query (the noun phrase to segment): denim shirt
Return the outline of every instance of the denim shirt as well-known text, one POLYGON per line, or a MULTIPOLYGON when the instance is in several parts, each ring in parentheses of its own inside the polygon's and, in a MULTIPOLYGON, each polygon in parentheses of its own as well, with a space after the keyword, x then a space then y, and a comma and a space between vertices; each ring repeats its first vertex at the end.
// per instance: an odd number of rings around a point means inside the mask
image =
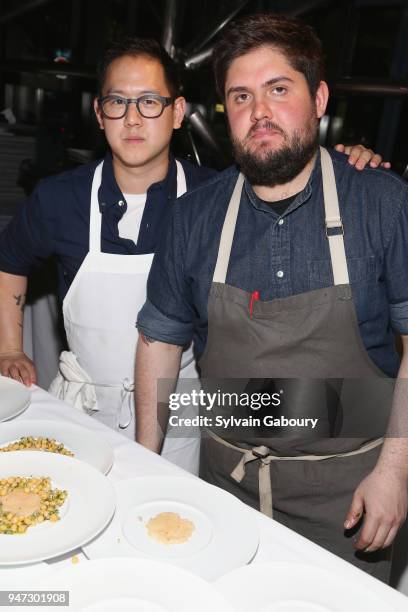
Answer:
MULTIPOLYGON (((361 337, 371 359, 387 375, 396 376, 399 365, 393 330, 408 335, 408 184, 390 171, 367 168, 360 173, 351 167, 345 155, 330 150, 333 160, 344 232, 345 247, 350 279, 361 337)), ((207 304, 224 218, 238 174, 237 168, 230 168, 205 185, 190 192, 173 204, 170 220, 157 248, 148 282, 147 301, 138 316, 137 325, 147 336, 164 342, 182 345, 194 338, 197 359, 203 353, 207 335, 207 304)), ((309 181, 282 216, 277 215, 272 206, 258 199, 247 180, 244 185, 226 280, 228 284, 249 292, 259 290, 261 300, 268 301, 334 285, 328 242, 326 235, 320 157, 318 153, 309 181)))

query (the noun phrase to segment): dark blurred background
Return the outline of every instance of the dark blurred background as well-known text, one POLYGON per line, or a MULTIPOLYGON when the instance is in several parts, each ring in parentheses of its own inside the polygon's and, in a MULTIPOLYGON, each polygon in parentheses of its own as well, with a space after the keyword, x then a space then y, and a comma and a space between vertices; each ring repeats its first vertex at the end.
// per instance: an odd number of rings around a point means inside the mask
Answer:
POLYGON ((215 36, 232 17, 249 12, 270 11, 298 17, 314 26, 323 42, 327 58, 327 78, 331 88, 331 96, 328 112, 321 122, 321 142, 325 144, 362 142, 390 160, 395 171, 403 175, 408 165, 408 0, 218 0, 143 0, 27 0, 23 1, 1 0, 0 8, 0 215, 9 216, 41 177, 58 172, 103 154, 105 144, 93 116, 92 102, 96 87, 95 68, 102 51, 111 40, 130 34, 155 37, 161 41, 178 62, 184 83, 184 93, 189 103, 187 121, 175 138, 173 149, 177 154, 207 165, 223 168, 231 161, 223 109, 215 92, 210 63, 211 47, 215 36))
MULTIPOLYGON (((184 94, 189 102, 187 119, 173 142, 173 152, 202 164, 222 168, 231 162, 223 107, 215 92, 210 63, 211 49, 215 36, 230 19, 239 14, 268 11, 299 17, 316 28, 326 50, 327 74, 331 95, 327 114, 321 121, 320 132, 321 144, 331 145, 341 142, 347 144, 360 142, 382 154, 399 174, 408 176, 408 0, 0 0, 0 231, 39 179, 100 156, 104 153, 105 142, 94 118, 92 103, 96 90, 95 68, 101 54, 110 41, 126 35, 151 36, 161 41, 178 63, 184 83, 184 94)), ((51 299, 55 286, 55 269, 40 270, 30 280, 31 293, 27 302, 34 307, 25 309, 25 350, 36 361, 40 384, 46 389, 56 372, 59 351, 64 346, 54 339, 58 308, 51 299)), ((395 556, 393 584, 397 584, 407 564, 408 523, 395 556)), ((406 572, 400 589, 408 594, 408 576, 406 572)))

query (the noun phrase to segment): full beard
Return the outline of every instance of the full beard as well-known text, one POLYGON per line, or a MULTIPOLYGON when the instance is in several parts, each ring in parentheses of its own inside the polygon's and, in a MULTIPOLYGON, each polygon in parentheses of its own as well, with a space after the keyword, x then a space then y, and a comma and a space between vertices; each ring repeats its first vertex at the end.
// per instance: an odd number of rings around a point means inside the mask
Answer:
MULTIPOLYGON (((295 131, 289 141, 282 129, 268 121, 269 129, 277 129, 285 138, 285 144, 278 150, 268 150, 260 154, 247 148, 242 142, 231 136, 235 160, 242 172, 252 185, 271 187, 288 183, 298 175, 312 158, 318 147, 318 137, 317 122, 316 120, 307 132, 295 131)), ((262 143, 258 149, 262 150, 262 143)))

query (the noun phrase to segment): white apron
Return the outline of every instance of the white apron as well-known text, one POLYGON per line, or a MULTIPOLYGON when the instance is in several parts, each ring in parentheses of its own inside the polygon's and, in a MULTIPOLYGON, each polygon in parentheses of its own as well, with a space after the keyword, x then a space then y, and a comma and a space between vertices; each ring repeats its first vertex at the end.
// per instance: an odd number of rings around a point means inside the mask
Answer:
MULTIPOLYGON (((102 217, 99 209, 98 192, 101 182, 103 161, 95 169, 91 194, 89 250, 68 291, 63 303, 64 324, 70 351, 63 352, 60 357, 59 372, 49 391, 59 398, 86 412, 110 427, 120 431, 133 440, 135 433, 133 390, 135 355, 138 334, 135 324, 138 312, 146 301, 146 284, 154 254, 130 255, 120 255, 101 252, 101 229, 102 217)), ((176 438, 166 437, 161 455, 185 469, 197 473, 199 457, 199 438, 176 438)), ((198 379, 191 347, 183 353, 180 377, 198 379)), ((177 161, 177 198, 186 192, 186 179, 181 163, 177 161)))

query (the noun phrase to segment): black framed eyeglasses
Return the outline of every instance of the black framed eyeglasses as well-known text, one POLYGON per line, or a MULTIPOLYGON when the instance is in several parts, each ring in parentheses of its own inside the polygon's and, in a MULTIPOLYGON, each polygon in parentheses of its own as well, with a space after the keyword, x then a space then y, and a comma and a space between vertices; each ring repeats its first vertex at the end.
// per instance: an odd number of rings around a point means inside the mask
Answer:
POLYGON ((128 108, 131 103, 135 103, 138 111, 143 118, 157 118, 161 116, 165 108, 173 103, 174 98, 161 96, 157 94, 145 94, 137 98, 126 98, 116 95, 109 95, 99 98, 98 102, 104 116, 110 119, 121 119, 126 115, 128 108))

